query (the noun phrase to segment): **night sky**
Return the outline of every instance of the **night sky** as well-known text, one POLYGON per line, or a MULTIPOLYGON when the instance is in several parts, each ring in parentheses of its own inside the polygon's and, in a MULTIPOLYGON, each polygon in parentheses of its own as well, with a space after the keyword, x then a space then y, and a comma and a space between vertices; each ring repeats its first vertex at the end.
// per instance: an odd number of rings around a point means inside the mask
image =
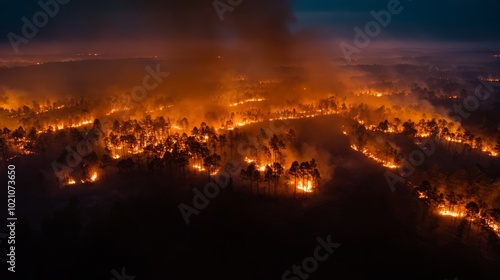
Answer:
MULTIPOLYGON (((210 0, 197 1, 127 0, 70 0, 68 4, 62 5, 60 11, 42 28, 34 39, 29 42, 30 46, 40 43, 84 42, 98 45, 104 42, 138 40, 170 40, 192 38, 224 38, 233 36, 246 37, 258 36, 262 33, 276 34, 267 30, 275 28, 282 33, 287 29, 292 33, 311 31, 325 39, 353 38, 353 26, 363 26, 371 20, 370 10, 378 11, 387 7, 388 0, 365 0, 313 1, 307 0, 245 1, 232 12, 225 13, 225 22, 220 21, 210 0)), ((499 21, 500 2, 493 0, 480 0, 476 1, 462 0, 449 1, 413 0, 402 0, 401 4, 404 8, 400 14, 394 16, 388 27, 383 30, 380 39, 464 42, 499 42, 500 19, 499 21)), ((15 1, 4 1, 0 10, 0 42, 4 47, 9 45, 8 33, 12 32, 20 35, 23 23, 20 19, 24 16, 31 20, 34 13, 41 9, 36 0, 19 0, 15 1)))

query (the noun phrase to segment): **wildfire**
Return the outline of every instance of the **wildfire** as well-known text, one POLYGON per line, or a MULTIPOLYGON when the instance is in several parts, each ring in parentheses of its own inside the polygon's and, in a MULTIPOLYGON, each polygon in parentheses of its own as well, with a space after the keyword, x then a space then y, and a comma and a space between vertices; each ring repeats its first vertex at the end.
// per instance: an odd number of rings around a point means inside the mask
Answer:
POLYGON ((312 184, 310 180, 307 180, 307 186, 304 186, 302 182, 300 180, 297 186, 297 190, 298 189, 300 190, 308 193, 313 192, 312 189, 312 184))
POLYGON ((381 97, 385 95, 389 95, 390 94, 386 94, 379 92, 374 92, 368 91, 370 92, 361 92, 354 95, 359 96, 367 95, 377 97, 381 97))
POLYGON ((68 185, 72 185, 76 184, 76 181, 73 179, 69 179, 68 184, 68 185))
POLYGON ((109 112, 105 114, 108 116, 109 116, 114 113, 116 112, 127 111, 133 109, 129 107, 124 107, 122 108, 114 108, 109 112))
POLYGON ((267 100, 263 98, 251 98, 253 99, 249 99, 242 101, 230 104, 229 106, 232 107, 239 106, 237 105, 242 105, 246 103, 253 102, 261 102, 267 100))
POLYGON ((216 176, 220 170, 218 168, 217 170, 211 171, 210 174, 212 176, 216 176))
POLYGON ((446 210, 442 210, 438 213, 441 215, 445 216, 460 217, 464 217, 465 215, 465 213, 461 212, 457 212, 446 210))
POLYGON ((424 199, 428 198, 427 195, 423 194, 425 193, 419 192, 418 193, 420 199, 424 199))
POLYGON ((94 182, 97 180, 98 176, 96 172, 95 171, 91 177, 91 181, 94 182))
POLYGON ((392 169, 395 169, 399 167, 399 166, 392 162, 386 161, 382 159, 378 158, 378 157, 371 153, 365 148, 363 150, 359 150, 357 146, 353 144, 351 147, 354 150, 362 153, 369 158, 370 158, 381 164, 385 167, 392 169))
POLYGON ((88 121, 79 122, 81 123, 74 124, 69 127, 74 128, 75 128, 90 124, 94 123, 93 122, 93 120, 86 120, 88 121))
POLYGON ((493 221, 488 219, 486 223, 491 230, 493 230, 500 238, 500 226, 498 224, 493 221))
POLYGON ((193 169, 195 169, 201 171, 205 171, 205 168, 199 165, 193 165, 193 169))

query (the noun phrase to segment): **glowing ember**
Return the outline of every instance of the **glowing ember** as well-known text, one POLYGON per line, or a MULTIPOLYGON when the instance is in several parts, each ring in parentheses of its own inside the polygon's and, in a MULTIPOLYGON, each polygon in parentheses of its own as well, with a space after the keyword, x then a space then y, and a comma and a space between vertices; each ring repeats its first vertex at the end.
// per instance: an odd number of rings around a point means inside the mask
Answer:
POLYGON ((70 179, 68 182, 68 185, 72 185, 76 184, 76 181, 74 179, 70 179))
POLYGON ((395 169, 399 167, 399 166, 392 162, 386 161, 382 159, 378 158, 378 157, 371 153, 365 148, 361 151, 362 150, 359 150, 357 146, 353 144, 351 147, 354 150, 362 153, 369 158, 370 158, 381 164, 385 167, 392 169, 395 169))
POLYGON ((91 177, 91 181, 94 182, 97 180, 98 176, 96 172, 95 171, 91 177))
POLYGON ((205 168, 199 165, 193 165, 193 168, 200 171, 205 171, 205 168))
POLYGON ((217 170, 211 171, 210 174, 212 176, 216 176, 220 170, 218 168, 217 170))
POLYGON ((237 105, 242 105, 246 103, 253 102, 261 102, 266 100, 262 98, 257 98, 259 99, 249 99, 242 101, 230 104, 229 106, 232 107, 239 106, 237 105))
POLYGON ((307 180, 307 186, 303 186, 302 181, 298 182, 297 189, 302 191, 310 193, 310 192, 314 192, 312 190, 312 184, 310 180, 307 180))
POLYGON ((445 216, 460 217, 464 217, 465 215, 465 213, 461 212, 459 212, 461 213, 452 211, 446 210, 442 210, 438 213, 441 215, 445 216))
POLYGON ((419 192, 418 193, 420 199, 424 199, 428 198, 427 195, 423 194, 425 193, 419 192))

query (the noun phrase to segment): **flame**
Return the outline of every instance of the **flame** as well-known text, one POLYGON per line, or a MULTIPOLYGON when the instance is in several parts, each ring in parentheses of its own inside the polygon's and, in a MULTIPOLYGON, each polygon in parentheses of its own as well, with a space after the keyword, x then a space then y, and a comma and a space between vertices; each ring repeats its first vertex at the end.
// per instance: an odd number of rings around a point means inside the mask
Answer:
POLYGON ((68 185, 72 185, 76 184, 76 181, 75 180, 71 178, 70 180, 69 178, 68 185))
POLYGON ((193 165, 193 168, 198 170, 201 171, 205 171, 205 168, 199 165, 193 165))
POLYGON ((441 215, 445 216, 460 217, 464 217, 465 215, 465 213, 461 212, 457 212, 446 210, 442 210, 438 213, 441 215))
POLYGON ((351 147, 354 150, 362 153, 369 158, 373 159, 374 160, 379 163, 382 163, 383 166, 391 169, 395 169, 399 167, 398 165, 392 162, 386 161, 382 159, 378 158, 378 157, 371 153, 365 148, 361 151, 357 146, 353 144, 351 147))
POLYGON ((210 172, 211 177, 212 176, 216 176, 220 170, 218 169, 215 170, 210 172))
POLYGON ((428 196, 421 192, 418 192, 419 198, 422 199, 428 198, 428 196))
POLYGON ((91 181, 94 182, 97 180, 98 176, 96 172, 95 171, 91 177, 91 181))
POLYGON ((298 189, 300 190, 308 193, 313 192, 312 189, 312 184, 310 180, 307 180, 307 186, 305 187, 303 186, 302 181, 299 181, 297 186, 297 190, 298 189))
POLYGON ((254 99, 249 99, 242 101, 230 104, 229 106, 232 107, 239 106, 237 105, 242 105, 246 103, 253 102, 261 102, 266 100, 267 99, 259 98, 252 98, 254 99))

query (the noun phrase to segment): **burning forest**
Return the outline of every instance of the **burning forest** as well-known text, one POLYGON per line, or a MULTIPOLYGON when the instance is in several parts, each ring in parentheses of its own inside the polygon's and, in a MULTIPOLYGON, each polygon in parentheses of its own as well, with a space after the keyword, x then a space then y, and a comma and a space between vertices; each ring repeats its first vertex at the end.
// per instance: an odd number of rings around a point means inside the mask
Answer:
MULTIPOLYGON (((26 279, 164 279, 165 270, 176 279, 332 279, 381 279, 498 279, 500 265, 500 65, 497 34, 491 34, 481 20, 469 28, 456 29, 459 24, 446 10, 440 10, 454 26, 448 26, 431 14, 428 19, 442 27, 428 34, 430 27, 410 19, 425 14, 427 3, 407 3, 391 0, 379 7, 372 2, 326 4, 295 1, 215 1, 203 4, 144 1, 70 3, 52 0, 40 2, 32 17, 23 16, 17 31, 11 23, 0 51, 0 165, 8 186, 9 248, 5 247, 10 274, 26 279), (397 24, 415 26, 409 39, 397 24), (79 15, 88 15, 95 12, 86 26, 79 15), (453 34, 467 38, 447 38, 453 34)), ((498 26, 493 1, 481 8, 460 1, 455 5, 482 13, 498 26)), ((12 13, 28 12, 20 4, 12 13)))

